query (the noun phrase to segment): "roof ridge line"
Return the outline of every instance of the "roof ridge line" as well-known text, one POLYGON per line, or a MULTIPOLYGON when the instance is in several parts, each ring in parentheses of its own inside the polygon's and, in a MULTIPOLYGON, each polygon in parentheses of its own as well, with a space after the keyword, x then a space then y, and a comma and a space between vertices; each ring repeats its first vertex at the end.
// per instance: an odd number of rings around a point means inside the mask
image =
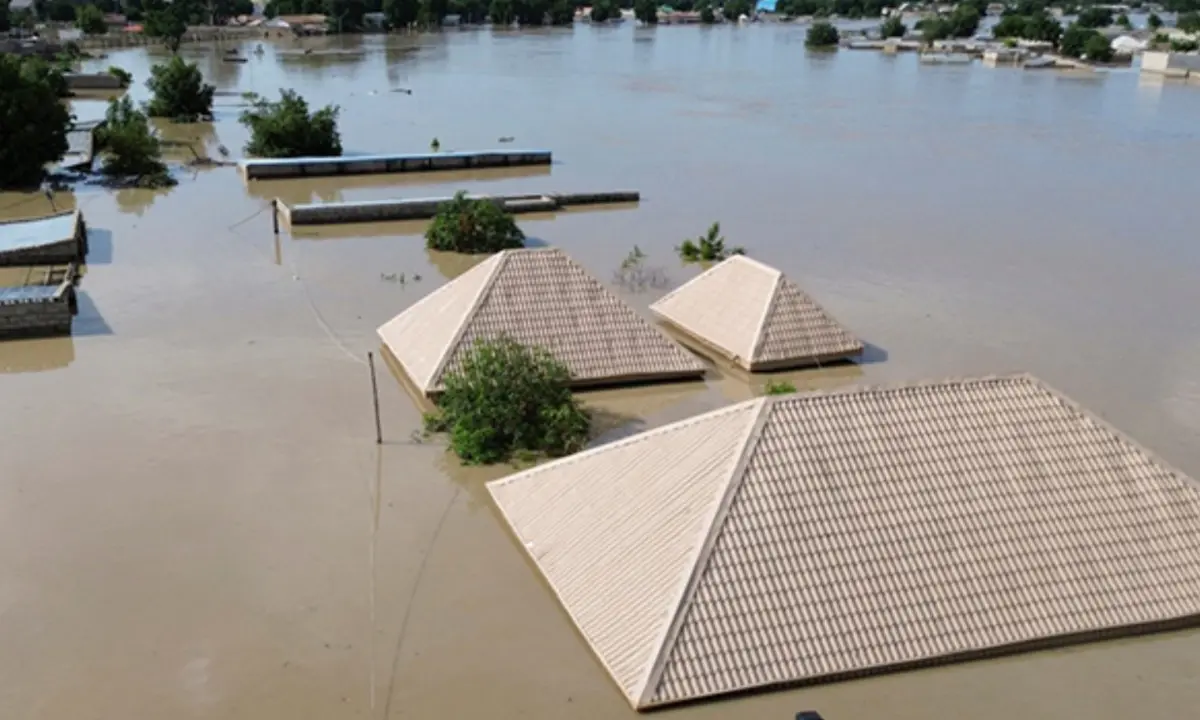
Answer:
POLYGON ((719 415, 731 413, 748 405, 768 398, 764 397, 739 402, 677 421, 639 432, 629 436, 538 465, 504 477, 489 481, 487 485, 502 485, 540 472, 548 468, 571 464, 601 452, 650 440, 668 431, 685 428, 719 415))
MULTIPOLYGON (((486 281, 481 287, 467 309, 459 326, 450 340, 445 346, 445 350, 430 376, 426 389, 437 387, 448 364, 467 329, 471 323, 472 316, 482 304, 485 298, 489 295, 497 277, 511 255, 507 251, 503 250, 496 254, 497 260, 486 281)), ((489 257, 484 263, 493 259, 489 257)))
POLYGON ((665 294, 653 303, 649 305, 650 310, 654 312, 654 308, 674 296, 682 289, 708 275, 713 273, 734 258, 739 256, 733 256, 715 264, 697 275, 693 278, 681 284, 677 287, 665 294))
POLYGON ((730 469, 730 475, 720 501, 714 509, 712 517, 706 525, 707 530, 686 579, 681 588, 678 600, 671 610, 671 620, 664 625, 664 631, 658 643, 655 657, 638 692, 638 701, 635 707, 641 708, 650 704, 658 688, 685 619, 721 530, 734 500, 743 484, 746 468, 774 406, 773 398, 765 396, 752 401, 758 405, 755 416, 748 425, 745 439, 741 445, 741 451, 735 458, 730 469))
MULTIPOLYGON (((754 362, 759 353, 767 335, 766 331, 767 323, 771 318, 781 295, 785 279, 783 273, 777 269, 771 268, 776 274, 774 285, 769 299, 759 320, 754 342, 751 348, 750 356, 745 359, 748 365, 754 362)), ((769 267, 762 263, 758 264, 769 267)))

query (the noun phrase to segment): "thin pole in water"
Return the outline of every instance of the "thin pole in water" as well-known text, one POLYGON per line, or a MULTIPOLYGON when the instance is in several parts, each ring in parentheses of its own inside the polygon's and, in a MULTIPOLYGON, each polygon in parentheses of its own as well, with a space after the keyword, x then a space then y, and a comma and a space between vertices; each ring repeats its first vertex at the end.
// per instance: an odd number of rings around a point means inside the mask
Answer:
POLYGON ((372 352, 368 352, 368 358, 370 370, 373 399, 375 424, 376 428, 376 443, 382 445, 381 423, 380 416, 378 392, 374 360, 372 352))
POLYGON ((274 199, 271 202, 272 209, 273 231, 275 235, 279 235, 278 208, 278 200, 274 199))

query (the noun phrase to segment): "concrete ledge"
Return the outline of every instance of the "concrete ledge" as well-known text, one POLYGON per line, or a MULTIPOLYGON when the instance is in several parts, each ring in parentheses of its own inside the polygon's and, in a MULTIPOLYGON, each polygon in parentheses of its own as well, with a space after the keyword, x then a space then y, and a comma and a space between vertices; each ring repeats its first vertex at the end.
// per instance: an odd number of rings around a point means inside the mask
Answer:
POLYGON ((33 286, 14 288, 0 288, 0 339, 10 339, 66 335, 70 334, 73 317, 77 310, 73 272, 69 271, 67 277, 57 285, 33 286))
POLYGON ((81 90, 123 90, 122 80, 116 76, 105 72, 106 73, 68 73, 64 75, 68 89, 72 91, 81 90))
MULTIPOLYGON (((275 203, 280 219, 289 226, 296 226, 427 219, 434 217, 442 205, 451 201, 453 197, 436 197, 372 201, 302 204, 289 206, 279 199, 275 203)), ((603 204, 634 203, 641 199, 638 191, 612 191, 610 192, 496 196, 471 194, 467 198, 492 201, 511 213, 545 212, 557 210, 565 207, 603 204)))
POLYGON ((381 155, 346 157, 316 157, 243 160, 238 164, 245 180, 332 176, 442 171, 482 168, 551 165, 552 152, 540 150, 514 150, 404 155, 381 155))
POLYGON ((0 266, 19 266, 82 262, 86 256, 88 249, 86 225, 80 212, 75 210, 44 217, 0 222, 0 266))

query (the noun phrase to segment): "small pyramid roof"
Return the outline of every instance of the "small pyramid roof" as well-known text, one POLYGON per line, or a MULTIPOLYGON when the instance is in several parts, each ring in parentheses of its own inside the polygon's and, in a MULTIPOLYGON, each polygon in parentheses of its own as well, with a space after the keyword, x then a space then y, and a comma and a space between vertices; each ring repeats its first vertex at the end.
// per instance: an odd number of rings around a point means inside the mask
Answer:
POLYGON ((826 680, 1200 623, 1200 486, 1030 376, 1017 376, 760 398, 670 425, 489 483, 493 500, 581 632, 632 705, 640 709, 756 688, 826 680))
POLYGON ((735 255, 720 263, 665 296, 650 307, 655 314, 747 370, 769 370, 828 362, 858 356, 863 350, 863 343, 857 339, 779 270, 745 256, 735 255))
POLYGON ((560 249, 512 249, 500 252, 428 295, 378 329, 379 336, 421 392, 436 393, 442 389, 445 374, 455 369, 476 341, 507 335, 521 343, 545 347, 567 365, 577 386, 700 377, 705 365, 627 305, 560 249))

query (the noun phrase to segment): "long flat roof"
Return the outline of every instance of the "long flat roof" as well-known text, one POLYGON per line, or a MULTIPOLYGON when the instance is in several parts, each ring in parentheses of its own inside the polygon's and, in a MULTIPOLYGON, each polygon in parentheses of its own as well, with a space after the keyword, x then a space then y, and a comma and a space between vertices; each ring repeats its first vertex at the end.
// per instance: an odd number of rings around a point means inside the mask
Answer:
POLYGON ((75 236, 79 218, 77 211, 71 211, 60 214, 41 218, 4 222, 0 222, 0 253, 51 244, 71 239, 75 236))

